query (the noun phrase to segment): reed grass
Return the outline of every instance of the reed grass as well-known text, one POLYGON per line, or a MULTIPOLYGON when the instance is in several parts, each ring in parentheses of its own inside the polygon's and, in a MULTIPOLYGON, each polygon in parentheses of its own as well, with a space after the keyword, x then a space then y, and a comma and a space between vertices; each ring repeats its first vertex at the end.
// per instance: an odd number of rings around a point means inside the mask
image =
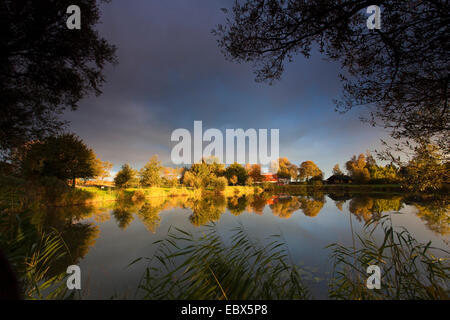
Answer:
POLYGON ((332 257, 334 261, 333 270, 333 277, 330 282, 329 291, 329 298, 336 299, 378 300, 385 299, 448 299, 449 293, 450 268, 449 263, 449 252, 431 246, 431 242, 425 243, 419 243, 405 228, 394 228, 388 215, 379 221, 371 220, 366 224, 363 234, 357 235, 358 245, 348 247, 335 243, 328 246, 333 249, 332 257), (378 265, 382 271, 380 289, 368 289, 365 282, 368 277, 366 270, 369 265, 378 265), (374 233, 378 226, 382 228, 383 238, 381 243, 375 239, 374 233))
POLYGON ((71 297, 68 293, 64 279, 66 275, 65 273, 53 274, 51 271, 52 266, 63 260, 66 255, 70 254, 68 249, 59 233, 55 230, 43 231, 39 231, 18 216, 15 216, 16 222, 12 227, 9 220, 7 230, 5 233, 5 216, 3 215, 0 220, 0 226, 3 231, 0 234, 0 244, 17 275, 19 280, 23 298, 31 300, 40 299, 61 299, 71 297))
POLYGON ((241 225, 234 229, 230 245, 225 244, 214 225, 207 226, 201 236, 197 237, 190 233, 177 228, 171 229, 166 239, 156 242, 158 249, 155 255, 148 260, 148 264, 141 281, 138 294, 145 299, 190 299, 209 300, 286 299, 306 299, 310 297, 309 291, 301 281, 299 268, 289 260, 286 248, 277 236, 273 236, 267 245, 259 244, 250 239, 241 225))

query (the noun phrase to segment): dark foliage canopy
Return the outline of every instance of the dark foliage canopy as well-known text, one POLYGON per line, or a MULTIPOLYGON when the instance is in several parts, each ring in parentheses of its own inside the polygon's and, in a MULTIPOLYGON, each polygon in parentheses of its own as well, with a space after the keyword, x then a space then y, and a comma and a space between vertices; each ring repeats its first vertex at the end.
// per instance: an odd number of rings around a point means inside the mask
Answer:
POLYGON ((337 109, 344 112, 356 106, 363 105, 372 107, 371 116, 366 118, 374 125, 380 124, 391 130, 394 138, 414 139, 424 136, 438 140, 448 148, 449 120, 448 100, 449 92, 449 61, 450 43, 449 38, 450 18, 448 1, 432 0, 387 1, 365 0, 247 0, 236 2, 225 25, 220 25, 213 31, 226 57, 233 61, 254 63, 257 81, 272 81, 280 78, 286 62, 298 54, 309 57, 312 48, 318 47, 329 59, 341 61, 344 92, 336 101, 337 109), (381 30, 368 30, 366 23, 369 16, 366 11, 370 5, 379 5, 381 9, 381 30))
POLYGON ((88 148, 81 139, 73 134, 63 134, 58 136, 52 136, 41 142, 32 142, 26 145, 23 159, 21 162, 22 172, 28 178, 54 177, 61 180, 71 180, 74 186, 76 177, 85 179, 92 178, 96 175, 96 157, 92 149, 88 148))
POLYGON ((1 0, 0 6, 0 150, 3 154, 29 140, 41 138, 59 131, 64 123, 57 118, 65 108, 75 109, 80 99, 90 93, 101 94, 100 88, 104 78, 102 71, 106 63, 116 63, 115 47, 102 38, 94 28, 100 18, 99 6, 95 0, 80 0, 75 2, 81 9, 81 30, 69 30, 65 24, 69 16, 65 11, 74 1, 64 0, 1 0))
POLYGON ((132 184, 134 179, 135 181, 136 174, 135 170, 133 170, 129 164, 126 164, 122 165, 121 169, 117 174, 114 179, 115 186, 119 188, 128 187, 132 184))
POLYGON ((233 163, 227 167, 224 174, 226 178, 227 178, 230 182, 234 175, 237 179, 237 184, 240 185, 245 185, 248 177, 248 173, 242 165, 238 163, 233 163))

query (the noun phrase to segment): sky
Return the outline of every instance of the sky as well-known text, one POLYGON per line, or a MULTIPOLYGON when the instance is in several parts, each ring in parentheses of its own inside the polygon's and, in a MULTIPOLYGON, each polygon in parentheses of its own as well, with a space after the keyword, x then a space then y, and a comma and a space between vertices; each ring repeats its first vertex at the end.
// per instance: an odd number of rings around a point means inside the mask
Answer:
POLYGON ((379 128, 374 128, 359 120, 367 111, 361 107, 344 114, 336 113, 333 99, 339 98, 342 88, 338 76, 340 69, 338 64, 328 61, 319 52, 313 52, 309 60, 300 55, 287 65, 281 79, 272 85, 256 82, 251 64, 226 61, 211 31, 216 25, 225 21, 226 16, 220 8, 231 8, 233 1, 225 0, 175 0, 167 1, 145 0, 122 1, 114 0, 110 3, 101 5, 102 21, 98 28, 100 34, 117 47, 118 65, 106 67, 104 71, 106 80, 100 96, 88 96, 80 102, 78 110, 65 112, 64 118, 70 121, 70 129, 82 138, 103 161, 111 161, 114 165, 113 172, 117 172, 125 162, 138 170, 156 153, 164 165, 173 166, 169 155, 176 142, 171 142, 171 133, 178 128, 185 128, 193 132, 194 120, 202 121, 204 130, 215 127, 225 133, 225 129, 280 129, 280 156, 287 157, 293 163, 299 165, 303 161, 312 160, 329 176, 335 163, 339 163, 342 169, 353 155, 380 148, 380 139, 388 135, 379 128))

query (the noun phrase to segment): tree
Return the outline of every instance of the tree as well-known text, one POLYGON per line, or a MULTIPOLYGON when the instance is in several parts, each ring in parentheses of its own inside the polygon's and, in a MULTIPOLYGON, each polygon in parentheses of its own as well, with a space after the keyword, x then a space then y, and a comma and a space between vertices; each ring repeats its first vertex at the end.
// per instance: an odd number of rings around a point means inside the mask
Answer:
POLYGON ((339 164, 336 164, 333 168, 332 172, 333 174, 334 175, 339 176, 343 175, 343 173, 340 168, 339 164))
POLYGON ((75 110, 80 99, 92 92, 98 95, 104 79, 103 70, 106 64, 116 62, 115 47, 108 43, 94 28, 101 18, 97 1, 81 0, 76 2, 82 13, 82 27, 80 31, 67 29, 66 22, 69 16, 65 11, 74 2, 69 0, 49 1, 25 1, 5 0, 0 2, 0 26, 2 33, 0 40, 0 100, 2 104, 0 110, 0 151, 3 156, 8 156, 12 150, 27 141, 41 139, 59 132, 65 123, 57 118, 66 108, 75 110))
POLYGON ((375 159, 369 151, 367 151, 366 154, 366 167, 368 168, 372 167, 376 167, 377 165, 376 161, 375 159))
POLYGON ((405 169, 403 180, 402 184, 407 188, 413 191, 434 191, 442 189, 445 185, 450 183, 450 166, 448 161, 443 160, 443 155, 438 146, 428 143, 425 141, 415 147, 415 152, 412 159, 410 160, 405 169))
POLYGON ((380 184, 393 183, 398 183, 400 179, 398 175, 399 169, 392 163, 386 166, 378 165, 372 155, 368 151, 366 155, 360 154, 358 157, 354 156, 348 161, 346 163, 346 168, 349 174, 354 181, 361 183, 376 183, 380 184))
POLYGON ((386 128, 390 128, 393 137, 413 139, 423 137, 434 137, 447 153, 450 147, 449 134, 450 115, 448 107, 450 62, 448 58, 449 8, 447 1, 423 0, 400 1, 394 0, 359 0, 349 1, 327 0, 295 1, 273 0, 248 0, 235 3, 225 25, 220 25, 213 31, 225 56, 232 61, 254 63, 257 81, 273 81, 280 78, 283 72, 286 60, 291 61, 293 56, 300 53, 306 57, 310 56, 311 48, 316 46, 332 60, 341 61, 344 93, 336 102, 338 109, 344 112, 356 106, 364 105, 376 107, 368 119, 373 124, 381 124, 386 128), (378 30, 369 30, 366 25, 367 16, 366 9, 372 5, 380 5, 382 12, 382 27, 378 30))
POLYGON ((139 173, 140 179, 140 184, 145 187, 147 187, 160 186, 162 182, 161 171, 162 173, 162 167, 157 155, 153 155, 155 156, 152 156, 148 163, 141 169, 139 173))
POLYGON ((211 158, 206 159, 202 159, 202 162, 193 164, 189 170, 185 170, 182 180, 183 184, 190 187, 205 189, 213 189, 219 192, 223 191, 227 185, 227 180, 225 177, 221 176, 224 172, 224 168, 223 164, 218 163, 217 159, 211 158))
POLYGON ((186 171, 184 174, 182 183, 186 186, 194 188, 199 188, 200 186, 200 182, 194 174, 190 171, 186 171))
POLYGON ((400 178, 398 174, 400 170, 392 163, 385 166, 373 165, 368 166, 369 173, 370 175, 371 183, 395 183, 399 182, 400 178))
POLYGON ((323 173, 322 172, 314 162, 310 161, 304 161, 306 162, 302 162, 299 168, 299 176, 301 179, 305 179, 308 181, 312 179, 313 178, 322 179, 322 178, 323 173))
POLYGON ((197 177, 199 177, 201 179, 207 178, 214 174, 213 171, 213 166, 207 163, 206 163, 203 159, 201 163, 194 163, 189 170, 192 173, 197 177))
POLYGON ((113 166, 114 165, 110 162, 106 161, 101 161, 101 160, 97 158, 95 162, 95 178, 99 179, 102 181, 107 178, 110 177, 110 171, 112 170, 113 166))
POLYGON ((361 183, 362 182, 366 182, 370 180, 370 173, 367 167, 367 165, 366 158, 364 154, 360 154, 358 157, 354 156, 350 160, 346 162, 346 168, 348 172, 349 176, 350 176, 356 181, 361 183))
POLYGON ((80 138, 73 134, 64 134, 48 138, 40 142, 29 143, 21 165, 22 171, 26 177, 30 178, 37 177, 55 177, 61 180, 71 180, 74 188, 77 178, 87 179, 92 178, 96 175, 96 169, 97 159, 92 149, 88 148, 80 138))
POLYGON ((223 176, 224 174, 225 169, 225 165, 219 162, 219 161, 218 157, 212 156, 208 157, 203 159, 203 160, 205 163, 209 165, 210 171, 218 177, 223 176))
POLYGON ((298 176, 298 167, 290 162, 286 157, 282 158, 279 158, 278 165, 279 163, 279 169, 277 173, 277 174, 279 178, 292 179, 296 180, 298 176))
POLYGON ((121 169, 116 175, 114 179, 114 182, 117 188, 124 188, 129 187, 133 184, 136 178, 137 173, 136 170, 132 169, 129 164, 124 164, 121 168, 121 169))
POLYGON ((220 192, 224 191, 228 183, 227 179, 224 177, 216 177, 216 178, 212 180, 211 185, 213 187, 216 192, 220 192))
POLYGON ((261 173, 261 165, 259 164, 248 165, 248 169, 246 169, 247 172, 250 180, 251 177, 251 184, 256 183, 262 182, 264 178, 262 174, 261 173))
POLYGON ((179 181, 178 176, 184 174, 184 168, 179 168, 163 167, 162 170, 163 174, 162 181, 163 185, 169 187, 174 187, 178 185, 179 181))
MULTIPOLYGON (((216 177, 213 171, 215 166, 207 163, 203 158, 202 162, 193 164, 189 170, 193 177, 188 176, 188 180, 193 187, 206 189, 210 187, 213 181, 216 177)), ((185 178, 186 180, 186 175, 185 178)))
POLYGON ((233 184, 232 180, 231 180, 233 176, 237 176, 237 182, 235 182, 239 185, 245 185, 246 181, 248 177, 247 171, 245 169, 241 164, 237 163, 233 163, 227 167, 224 174, 228 181, 232 184, 233 184))

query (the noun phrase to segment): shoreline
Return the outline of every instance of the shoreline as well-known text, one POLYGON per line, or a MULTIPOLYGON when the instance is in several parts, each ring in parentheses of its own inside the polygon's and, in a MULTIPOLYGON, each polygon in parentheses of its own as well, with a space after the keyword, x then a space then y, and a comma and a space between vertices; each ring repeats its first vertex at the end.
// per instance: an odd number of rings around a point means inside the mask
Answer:
POLYGON ((336 196, 347 194, 387 194, 421 198, 446 196, 446 191, 431 193, 413 193, 400 187, 400 185, 358 185, 354 184, 314 185, 299 184, 281 185, 269 185, 242 186, 227 186, 221 191, 211 189, 205 190, 181 186, 177 187, 163 187, 131 188, 119 189, 107 187, 101 190, 101 186, 78 186, 74 189, 67 187, 53 190, 52 187, 31 189, 25 185, 8 190, 2 190, 2 202, 9 210, 16 211, 34 206, 58 208, 72 206, 93 205, 124 200, 133 202, 166 197, 182 197, 198 199, 204 196, 223 196, 227 198, 268 194, 304 195, 313 192, 337 194, 336 196))

